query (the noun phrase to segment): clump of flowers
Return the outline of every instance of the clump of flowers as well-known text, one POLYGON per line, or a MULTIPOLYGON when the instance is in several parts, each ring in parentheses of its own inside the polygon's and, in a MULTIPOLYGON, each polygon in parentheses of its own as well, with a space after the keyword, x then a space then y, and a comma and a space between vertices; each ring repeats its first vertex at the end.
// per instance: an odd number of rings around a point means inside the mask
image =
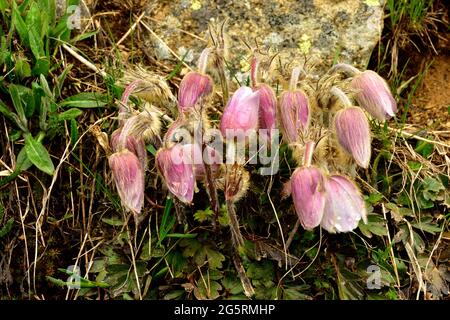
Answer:
MULTIPOLYGON (((368 169, 371 157, 371 136, 369 120, 372 116, 377 121, 384 121, 395 115, 397 106, 385 81, 373 71, 362 72, 347 64, 337 64, 320 78, 311 76, 300 66, 292 69, 289 85, 277 95, 269 84, 259 80, 260 59, 255 54, 251 59, 250 86, 241 85, 228 97, 231 86, 227 81, 223 56, 225 48, 223 41, 214 41, 214 47, 204 49, 199 58, 197 68, 187 73, 181 80, 176 101, 177 116, 167 129, 155 157, 155 164, 170 194, 182 205, 187 206, 193 204, 199 184, 204 186, 209 198, 214 215, 214 228, 218 229, 219 205, 219 191, 223 192, 227 210, 232 243, 236 249, 235 264, 247 295, 253 295, 253 288, 242 267, 239 256, 246 240, 240 228, 236 207, 239 201, 244 198, 251 184, 251 176, 245 165, 269 149, 277 156, 278 150, 272 143, 278 139, 278 128, 283 132, 283 139, 293 151, 293 156, 299 166, 293 172, 288 186, 299 221, 305 229, 313 229, 319 226, 331 233, 348 232, 354 230, 361 221, 367 222, 365 205, 361 192, 353 180, 356 165, 368 169), (211 68, 218 76, 222 90, 222 113, 219 120, 213 121, 211 114, 214 89, 211 68), (251 148, 258 137, 260 143, 257 150, 251 148)), ((156 87, 167 100, 174 101, 166 91, 167 86, 154 80, 150 85, 143 85, 141 81, 135 80, 126 88, 119 112, 119 128, 111 135, 109 162, 118 193, 125 208, 138 216, 144 206, 144 175, 147 165, 145 142, 159 136, 161 111, 151 103, 160 104, 165 98, 156 98, 142 88, 156 87), (139 94, 148 101, 148 106, 139 112, 127 107, 128 96, 139 87, 139 94)), ((179 216, 179 222, 187 221, 179 216)), ((276 156, 272 160, 279 161, 276 156)))

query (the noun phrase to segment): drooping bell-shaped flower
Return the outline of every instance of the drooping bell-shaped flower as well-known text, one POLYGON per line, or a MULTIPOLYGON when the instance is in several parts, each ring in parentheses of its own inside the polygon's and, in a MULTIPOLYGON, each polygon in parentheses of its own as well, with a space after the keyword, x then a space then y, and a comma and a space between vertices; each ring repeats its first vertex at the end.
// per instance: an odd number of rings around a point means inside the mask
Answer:
POLYGON ((136 155, 140 161, 142 166, 145 170, 147 163, 147 153, 144 140, 131 135, 126 136, 125 145, 121 147, 120 143, 121 127, 112 133, 110 141, 111 147, 114 152, 118 152, 124 148, 128 149, 130 151, 136 155))
POLYGON ((280 111, 281 119, 285 135, 289 143, 293 143, 297 141, 299 137, 299 133, 305 131, 308 125, 309 121, 310 114, 308 98, 304 92, 300 90, 294 91, 287 91, 282 93, 280 99, 280 111))
POLYGON ((178 106, 180 113, 182 113, 195 108, 198 103, 204 98, 211 94, 213 90, 213 82, 211 78, 206 74, 206 68, 208 64, 208 57, 211 50, 210 48, 205 48, 202 52, 199 58, 198 63, 198 71, 193 71, 186 74, 183 78, 180 84, 178 95, 178 106))
POLYGON ((291 77, 290 86, 289 90, 282 93, 280 97, 280 104, 279 102, 281 120, 284 131, 285 137, 288 143, 293 143, 299 140, 299 134, 307 129, 310 119, 310 107, 308 97, 301 89, 297 89, 297 85, 298 79, 302 71, 299 67, 293 69, 291 77))
POLYGON ((274 91, 269 85, 265 84, 260 84, 258 81, 258 74, 259 60, 255 55, 251 61, 250 77, 253 90, 260 92, 259 117, 259 128, 268 130, 265 137, 271 138, 272 134, 271 130, 275 129, 277 124, 277 99, 274 91))
POLYGON ((375 72, 371 70, 367 70, 355 75, 351 82, 352 88, 356 90, 356 98, 360 106, 366 110, 370 115, 379 120, 383 121, 395 115, 397 111, 397 105, 390 90, 388 85, 384 79, 375 72))
POLYGON ((116 152, 109 156, 108 160, 112 173, 119 196, 124 207, 134 213, 139 213, 143 207, 144 201, 144 170, 140 161, 134 153, 127 149, 123 149, 123 150, 116 152))
POLYGON ((277 107, 277 101, 276 96, 272 88, 265 84, 260 84, 257 88, 260 94, 260 102, 259 106, 260 118, 259 125, 260 123, 259 129, 267 129, 269 138, 271 137, 271 130, 276 129, 276 125, 277 119, 276 115, 277 107))
POLYGON ((177 144, 169 148, 164 148, 159 150, 156 155, 156 163, 159 171, 163 177, 170 192, 180 200, 185 203, 192 203, 195 186, 195 183, 193 167, 191 160, 187 153, 182 146, 177 144))
POLYGON ((223 136, 227 136, 227 131, 230 130, 230 133, 238 135, 244 133, 249 130, 256 130, 258 127, 258 117, 260 98, 259 90, 254 92, 250 87, 242 86, 232 96, 224 110, 220 124, 220 130, 223 136))
POLYGON ((178 106, 180 112, 184 112, 191 109, 195 107, 198 102, 203 98, 211 94, 213 89, 213 83, 211 79, 208 75, 197 72, 190 72, 185 75, 180 84, 178 96, 178 106))
POLYGON ((355 184, 345 177, 340 175, 334 175, 327 178, 324 183, 326 194, 326 198, 323 216, 321 223, 321 226, 330 233, 343 232, 348 232, 356 229, 361 218, 367 224, 367 216, 365 204, 361 194, 355 184))
POLYGON ((291 192, 295 208, 300 221, 303 227, 308 230, 317 227, 320 223, 323 217, 325 202, 325 193, 324 184, 325 178, 320 170, 315 167, 303 167, 295 170, 291 177, 290 184, 291 192))
POLYGON ((357 107, 348 107, 337 112, 334 119, 334 126, 338 141, 345 151, 349 153, 355 160, 357 164, 364 168, 367 168, 369 164, 371 156, 371 140, 369 123, 363 111, 357 107))

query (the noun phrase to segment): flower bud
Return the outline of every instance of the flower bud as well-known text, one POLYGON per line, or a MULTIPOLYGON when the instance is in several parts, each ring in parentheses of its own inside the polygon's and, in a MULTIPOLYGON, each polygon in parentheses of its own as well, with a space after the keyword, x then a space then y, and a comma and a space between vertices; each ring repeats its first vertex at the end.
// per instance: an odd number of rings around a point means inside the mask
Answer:
POLYGON ((112 154, 108 159, 117 190, 122 203, 125 208, 135 213, 139 213, 143 207, 144 201, 144 170, 138 157, 132 152, 126 149, 112 154))
POLYGON ((156 162, 159 171, 163 177, 170 192, 180 200, 185 203, 192 203, 195 186, 193 167, 191 160, 181 145, 174 145, 173 147, 161 149, 156 153, 156 162))
POLYGON ((325 184, 326 198, 324 212, 321 224, 323 228, 331 233, 342 232, 348 232, 353 230, 357 227, 361 217, 365 223, 367 223, 365 203, 357 187, 346 177, 338 175, 334 175, 325 180, 325 184))
POLYGON ((190 72, 185 75, 180 84, 178 96, 178 105, 180 113, 185 112, 195 107, 198 102, 203 98, 207 96, 212 93, 213 87, 213 83, 211 79, 208 75, 202 74, 198 72, 190 72))
POLYGON ((367 70, 354 76, 351 85, 357 91, 356 98, 360 106, 364 108, 371 116, 381 121, 388 119, 393 116, 397 111, 397 104, 393 97, 388 85, 384 79, 375 72, 370 70, 367 70))
POLYGON ((224 110, 221 120, 220 126, 220 130, 225 137, 227 130, 239 131, 255 130, 258 128, 258 117, 260 98, 259 91, 253 92, 251 88, 243 86, 234 93, 224 110))
POLYGON ((299 131, 304 132, 308 127, 310 116, 310 110, 308 98, 302 90, 298 89, 294 91, 287 91, 283 92, 280 98, 280 110, 281 120, 286 138, 289 143, 293 143, 297 141, 299 137, 299 131))
POLYGON ((371 140, 369 124, 363 111, 357 107, 351 107, 340 110, 336 114, 334 120, 334 125, 339 144, 343 147, 343 149, 351 155, 355 160, 357 164, 364 168, 367 168, 369 164, 371 156, 371 140))
POLYGON ((324 211, 325 202, 324 179, 325 179, 321 171, 314 167, 303 167, 295 170, 291 178, 291 191, 295 208, 300 221, 303 227, 308 230, 318 226, 321 222, 324 211))
POLYGON ((272 88, 265 84, 260 84, 257 89, 259 90, 260 96, 259 110, 260 112, 260 129, 268 129, 268 134, 270 138, 271 135, 271 130, 276 128, 276 120, 277 100, 274 92, 272 88))

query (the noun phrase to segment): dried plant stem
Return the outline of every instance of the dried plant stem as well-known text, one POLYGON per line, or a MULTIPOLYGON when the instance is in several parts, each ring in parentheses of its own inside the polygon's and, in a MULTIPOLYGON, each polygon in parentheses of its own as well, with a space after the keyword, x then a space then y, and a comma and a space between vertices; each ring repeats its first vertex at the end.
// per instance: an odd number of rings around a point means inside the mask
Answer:
POLYGON ((288 249, 294 238, 294 237, 298 230, 300 226, 300 221, 301 220, 297 219, 296 223, 293 228, 289 235, 289 236, 286 242, 286 249, 288 249))
POLYGON ((233 260, 235 267, 237 271, 243 287, 245 295, 250 298, 251 297, 255 294, 255 292, 250 280, 246 274, 245 270, 242 263, 240 256, 238 254, 234 254, 233 256, 233 260))
POLYGON ((230 227, 232 238, 233 243, 237 251, 239 251, 239 248, 243 246, 244 244, 244 240, 242 235, 239 229, 239 224, 235 209, 234 202, 231 200, 227 200, 226 203, 229 219, 230 227))
MULTIPOLYGON (((211 208, 214 213, 213 226, 215 231, 217 232, 219 226, 218 221, 220 212, 219 211, 219 205, 217 189, 214 183, 212 175, 211 166, 207 164, 204 164, 205 170, 205 182, 209 197, 210 197, 211 207, 211 208)), ((205 146, 203 146, 203 153, 205 149, 205 146)))
POLYGON ((257 78, 258 73, 259 61, 256 57, 253 57, 251 61, 251 74, 250 72, 251 85, 253 88, 257 87, 258 83, 257 78))
POLYGON ((179 201, 177 197, 173 196, 173 201, 175 209, 178 224, 180 224, 187 225, 187 219, 185 213, 184 215, 184 210, 183 205, 181 201, 179 201))
POLYGON ((295 91, 297 88, 297 84, 299 80, 300 74, 302 73, 302 69, 299 67, 297 67, 292 70, 292 71, 289 88, 290 91, 295 91))
POLYGON ((116 47, 120 45, 128 36, 137 26, 140 22, 141 20, 144 16, 146 12, 144 11, 137 19, 124 35, 121 38, 116 44, 116 47))
POLYGON ((92 63, 87 60, 76 52, 66 44, 62 44, 62 47, 78 60, 83 64, 89 68, 97 73, 99 73, 102 77, 106 77, 107 75, 108 74, 104 71, 99 69, 92 63))
POLYGON ((227 102, 228 102, 229 94, 228 82, 225 73, 225 66, 223 61, 222 61, 218 63, 218 72, 222 90, 222 98, 223 106, 226 106, 227 102))
POLYGON ((208 58, 211 51, 211 49, 209 48, 205 48, 202 52, 199 58, 198 63, 198 71, 204 74, 206 73, 206 69, 208 64, 208 58))

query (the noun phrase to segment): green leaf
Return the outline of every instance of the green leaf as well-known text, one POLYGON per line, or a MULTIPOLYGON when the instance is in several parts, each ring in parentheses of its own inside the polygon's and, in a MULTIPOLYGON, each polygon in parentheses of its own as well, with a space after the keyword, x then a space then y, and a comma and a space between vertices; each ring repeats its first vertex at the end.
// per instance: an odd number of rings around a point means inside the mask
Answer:
POLYGON ((173 202, 172 198, 167 198, 166 200, 164 212, 162 217, 159 229, 159 236, 158 247, 161 243, 166 237, 168 233, 172 228, 175 223, 176 219, 175 215, 170 215, 173 202))
POLYGON ((31 76, 31 69, 30 65, 26 59, 24 58, 20 59, 18 59, 15 64, 15 70, 17 75, 22 79, 31 76))
POLYGON ((40 80, 40 84, 44 92, 48 98, 53 98, 53 93, 50 89, 49 85, 46 78, 43 74, 40 74, 39 76, 40 80))
POLYGON ((157 151, 153 145, 149 144, 146 148, 148 152, 149 152, 154 156, 155 156, 157 151))
POLYGON ((74 65, 70 64, 64 70, 58 77, 57 79, 55 89, 54 87, 55 92, 55 96, 56 98, 60 98, 61 96, 62 90, 64 83, 65 80, 68 74, 73 66, 74 65))
POLYGON ((199 280, 198 281, 198 290, 195 290, 194 293, 198 299, 216 299, 220 297, 220 293, 219 292, 222 288, 222 286, 216 281, 206 281, 206 282, 201 279, 199 280))
POLYGON ((380 236, 387 236, 387 230, 386 228, 384 219, 380 216, 375 214, 369 214, 367 217, 368 223, 366 224, 361 220, 359 224, 359 228, 360 230, 366 237, 371 238, 373 233, 374 234, 380 236))
POLYGON ((12 23, 14 26, 23 44, 24 45, 28 47, 29 41, 28 36, 28 32, 26 24, 21 16, 21 14, 18 9, 15 1, 13 1, 12 19, 12 23))
POLYGON ((48 75, 50 68, 50 61, 47 57, 43 56, 36 60, 36 61, 34 66, 32 70, 32 75, 38 76, 39 74, 48 75))
POLYGON ((58 121, 62 121, 74 119, 81 115, 84 112, 79 109, 75 108, 72 108, 57 115, 58 121))
POLYGON ((39 36, 35 30, 29 30, 28 32, 28 36, 30 44, 30 48, 36 60, 39 60, 43 55, 44 57, 44 52, 43 43, 39 36))
POLYGON ((59 104, 62 106, 68 106, 80 108, 96 108, 106 106, 107 102, 106 96, 101 94, 95 93, 79 93, 64 100, 59 104))
POLYGON ((18 86, 13 84, 10 84, 8 88, 13 104, 14 107, 19 117, 22 126, 27 127, 27 121, 24 110, 23 105, 19 92, 18 86))
POLYGON ((77 36, 70 40, 70 43, 74 45, 77 42, 82 41, 91 37, 95 35, 99 32, 99 30, 95 30, 97 31, 87 32, 77 36))
POLYGON ((193 238, 197 237, 198 234, 196 233, 183 234, 181 233, 170 233, 166 235, 166 237, 177 238, 193 238))
POLYGON ((383 195, 382 194, 378 192, 374 192, 369 195, 366 200, 368 202, 372 205, 376 205, 377 204, 383 199, 383 195))
POLYGON ((194 219, 200 222, 204 222, 205 221, 209 218, 213 216, 214 212, 212 211, 210 207, 206 208, 208 209, 202 210, 197 210, 194 214, 194 219))
POLYGON ((21 128, 23 127, 21 123, 21 121, 17 115, 8 109, 8 108, 0 99, 0 112, 6 117, 10 120, 14 122, 19 128, 21 128))
POLYGON ((32 166, 32 163, 28 158, 25 147, 22 147, 17 157, 15 171, 19 171, 19 172, 27 170, 32 166))
POLYGON ((110 218, 102 218, 101 220, 105 223, 112 226, 123 226, 124 222, 123 221, 120 217, 112 217, 110 218))
POLYGON ((442 230, 436 223, 432 223, 432 219, 431 217, 428 217, 424 218, 420 221, 412 224, 413 227, 432 234, 440 233, 442 230))
POLYGON ((14 218, 10 218, 2 228, 0 228, 0 238, 1 238, 7 235, 11 230, 13 226, 14 220, 14 218))
POLYGON ((74 145, 78 139, 79 136, 78 133, 77 121, 75 119, 71 119, 70 124, 70 134, 71 144, 74 145))
POLYGON ((422 164, 420 162, 412 161, 408 161, 408 166, 411 170, 416 171, 420 170, 422 168, 422 164))
POLYGON ((432 154, 434 149, 434 145, 430 143, 423 141, 418 141, 415 150, 417 152, 425 158, 427 158, 432 154))
POLYGON ((37 168, 46 173, 50 175, 53 175, 55 169, 48 152, 42 144, 42 143, 34 139, 30 133, 25 136, 25 148, 28 158, 37 168))

